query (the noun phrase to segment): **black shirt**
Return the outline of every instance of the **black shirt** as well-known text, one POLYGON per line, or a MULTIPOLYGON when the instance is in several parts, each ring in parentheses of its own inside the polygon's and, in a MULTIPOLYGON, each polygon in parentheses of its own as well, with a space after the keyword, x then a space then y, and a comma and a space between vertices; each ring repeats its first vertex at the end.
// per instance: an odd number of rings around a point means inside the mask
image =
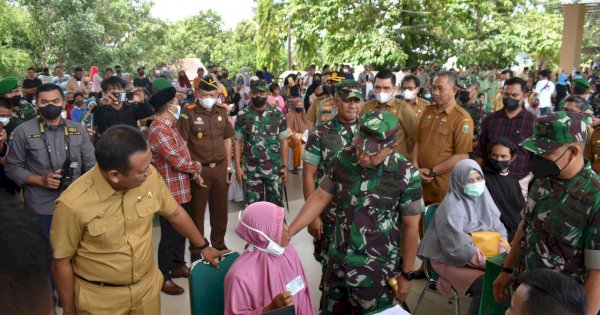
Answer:
MULTIPOLYGON (((42 81, 38 78, 36 77, 32 79, 31 80, 28 76, 23 80, 22 87, 22 88, 26 89, 27 88, 37 88, 42 85, 42 81)), ((24 93, 25 95, 25 99, 29 102, 31 103, 35 95, 35 93, 30 94, 24 93)))
POLYGON ((138 128, 137 121, 139 120, 153 115, 153 109, 151 105, 147 103, 124 103, 122 107, 118 110, 109 105, 97 106, 92 110, 92 114, 94 114, 94 124, 98 133, 100 136, 109 128, 116 125, 128 125, 138 128))
POLYGON ((151 92, 151 83, 149 79, 145 77, 143 78, 136 77, 133 81, 133 83, 134 87, 138 87, 142 88, 147 89, 148 92, 151 92))
POLYGON ((501 221, 507 229, 509 240, 512 240, 515 234, 521 219, 521 212, 525 206, 526 202, 521 190, 521 188, 518 180, 509 173, 505 176, 486 168, 484 172, 486 182, 486 186, 495 203, 499 209, 501 214, 501 221))

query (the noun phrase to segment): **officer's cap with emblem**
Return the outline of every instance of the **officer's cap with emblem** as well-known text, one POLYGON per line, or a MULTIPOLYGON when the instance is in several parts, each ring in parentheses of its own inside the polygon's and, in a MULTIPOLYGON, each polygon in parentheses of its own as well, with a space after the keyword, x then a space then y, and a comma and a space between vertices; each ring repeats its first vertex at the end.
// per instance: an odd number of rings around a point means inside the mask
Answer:
POLYGON ((18 88, 18 81, 16 78, 12 77, 7 77, 1 80, 0 81, 0 95, 6 94, 18 88))
POLYGON ((343 81, 345 78, 345 77, 340 75, 335 71, 329 73, 330 77, 328 80, 328 81, 339 82, 343 81))
POLYGON ((218 84, 211 75, 206 75, 201 79, 199 84, 197 88, 201 90, 207 91, 211 91, 219 89, 218 88, 218 84))
POLYGON ((169 87, 172 87, 172 83, 168 80, 166 78, 160 77, 158 78, 156 78, 152 83, 152 87, 154 91, 158 91, 169 87))
POLYGON ((478 86, 479 88, 479 82, 476 75, 472 74, 462 79, 462 86, 465 88, 469 88, 473 86, 478 86))
POLYGON ((536 154, 540 154, 553 151, 566 144, 577 142, 586 142, 588 137, 587 128, 584 119, 585 116, 580 113, 559 111, 549 115, 540 117, 536 123, 532 136, 519 143, 522 147, 536 154))
POLYGON ((577 78, 579 79, 574 79, 572 84, 576 87, 586 88, 590 88, 591 87, 590 83, 586 80, 582 78, 577 78))
POLYGON ((176 90, 173 86, 166 88, 160 90, 150 97, 149 101, 148 101, 155 111, 159 111, 163 106, 175 98, 176 94, 176 90))
POLYGON ((355 146, 368 154, 376 154, 384 148, 396 142, 396 133, 399 127, 398 120, 394 114, 388 112, 372 111, 362 115, 361 120, 357 134, 355 136, 353 143, 355 146))
POLYGON ((250 89, 251 93, 256 92, 267 92, 268 90, 268 86, 265 80, 260 79, 258 80, 254 80, 250 82, 250 89))
POLYGON ((341 82, 335 85, 336 89, 336 95, 340 96, 343 101, 347 101, 353 98, 356 98, 360 100, 363 98, 359 83, 354 80, 342 80, 341 82))

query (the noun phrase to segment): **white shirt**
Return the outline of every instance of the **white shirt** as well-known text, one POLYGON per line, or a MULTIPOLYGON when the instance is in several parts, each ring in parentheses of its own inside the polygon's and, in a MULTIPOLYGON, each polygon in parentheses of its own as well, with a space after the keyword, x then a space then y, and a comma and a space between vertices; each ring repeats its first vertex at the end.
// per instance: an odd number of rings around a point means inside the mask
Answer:
POLYGON ((534 92, 538 92, 538 98, 540 102, 539 104, 539 108, 545 108, 552 107, 551 97, 555 90, 555 86, 554 83, 546 79, 537 82, 534 92))

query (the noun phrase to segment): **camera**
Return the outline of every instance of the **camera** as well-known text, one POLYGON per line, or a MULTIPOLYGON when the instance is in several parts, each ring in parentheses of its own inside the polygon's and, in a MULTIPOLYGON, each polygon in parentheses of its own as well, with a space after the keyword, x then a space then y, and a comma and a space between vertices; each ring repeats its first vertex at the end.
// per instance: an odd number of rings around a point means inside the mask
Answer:
POLYGON ((80 164, 76 161, 72 161, 71 158, 67 158, 63 164, 60 183, 59 188, 61 191, 65 190, 71 185, 74 180, 74 170, 78 168, 80 164))

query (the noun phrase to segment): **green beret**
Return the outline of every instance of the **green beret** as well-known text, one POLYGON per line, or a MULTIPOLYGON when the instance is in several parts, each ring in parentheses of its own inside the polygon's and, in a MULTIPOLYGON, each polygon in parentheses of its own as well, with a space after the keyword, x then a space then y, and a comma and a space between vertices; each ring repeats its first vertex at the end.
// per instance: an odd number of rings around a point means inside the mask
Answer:
POLYGON ((0 81, 0 95, 6 94, 18 88, 18 81, 16 78, 12 77, 8 77, 1 80, 0 81))
POLYGON ((160 77, 159 77, 152 82, 152 87, 154 91, 157 91, 162 90, 169 87, 172 87, 172 83, 168 80, 166 78, 160 77))
POLYGON ((576 86, 585 88, 589 88, 591 87, 590 83, 587 80, 580 78, 576 79, 574 79, 572 83, 573 83, 573 86, 576 86))
POLYGON ((207 91, 211 91, 219 89, 218 88, 218 83, 212 78, 213 77, 209 75, 207 76, 206 76, 201 79, 199 84, 197 88, 201 90, 207 91))
POLYGON ((176 95, 176 89, 171 86, 160 90, 150 97, 149 101, 148 101, 154 109, 156 111, 160 110, 163 106, 172 100, 176 95))
POLYGON ((255 80, 250 82, 250 88, 251 92, 264 92, 268 91, 268 87, 266 81, 261 79, 257 80, 255 80))

